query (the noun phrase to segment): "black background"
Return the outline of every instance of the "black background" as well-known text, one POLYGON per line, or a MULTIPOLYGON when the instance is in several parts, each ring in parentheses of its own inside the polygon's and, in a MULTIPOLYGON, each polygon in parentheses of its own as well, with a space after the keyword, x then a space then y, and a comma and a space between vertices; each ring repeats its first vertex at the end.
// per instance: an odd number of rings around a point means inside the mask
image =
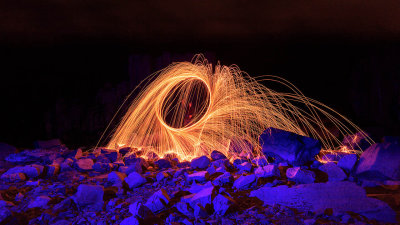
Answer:
POLYGON ((214 63, 218 60, 225 65, 235 64, 252 76, 271 74, 280 76, 292 82, 309 97, 316 99, 336 109, 366 130, 378 136, 400 134, 400 4, 395 1, 387 1, 383 4, 363 1, 336 1, 332 2, 310 1, 306 3, 283 1, 272 2, 266 1, 248 3, 247 1, 188 1, 184 3, 167 1, 133 2, 120 3, 104 1, 89 2, 85 1, 74 2, 61 0, 34 2, 15 1, 0 4, 0 34, 1 118, 0 141, 20 147, 32 147, 33 140, 59 138, 70 147, 95 145, 101 134, 126 95, 146 76, 166 66, 173 61, 188 60, 196 53, 203 53, 214 63))

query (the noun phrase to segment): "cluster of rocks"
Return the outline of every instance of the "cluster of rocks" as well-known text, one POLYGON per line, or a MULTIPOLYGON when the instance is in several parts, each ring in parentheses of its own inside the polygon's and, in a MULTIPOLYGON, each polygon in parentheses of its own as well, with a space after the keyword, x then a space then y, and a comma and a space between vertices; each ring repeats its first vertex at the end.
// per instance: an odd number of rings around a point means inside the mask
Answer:
POLYGON ((26 150, 21 152, 9 154, 5 159, 13 166, 3 166, 0 178, 0 224, 7 224, 196 224, 277 224, 396 223, 400 204, 400 144, 390 142, 378 143, 367 148, 361 156, 350 154, 342 156, 338 162, 321 163, 315 160, 315 156, 320 152, 321 147, 319 142, 313 139, 277 129, 269 128, 260 137, 260 143, 265 156, 252 158, 247 155, 231 161, 221 152, 213 151, 210 155, 198 157, 189 162, 180 162, 173 153, 160 159, 154 152, 145 156, 150 160, 145 160, 139 151, 127 148, 117 150, 98 149, 94 151, 70 150, 62 146, 45 149, 26 150), (371 191, 382 189, 389 197, 389 202, 384 198, 380 200, 371 191))

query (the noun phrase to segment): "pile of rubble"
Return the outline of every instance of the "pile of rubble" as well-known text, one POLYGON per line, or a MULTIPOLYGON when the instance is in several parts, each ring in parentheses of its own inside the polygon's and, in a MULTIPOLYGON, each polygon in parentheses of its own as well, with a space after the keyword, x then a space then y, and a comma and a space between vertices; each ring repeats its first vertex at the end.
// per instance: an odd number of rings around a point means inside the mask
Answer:
POLYGON ((400 145, 397 140, 374 144, 366 149, 361 156, 350 154, 341 157, 338 162, 320 163, 314 159, 321 147, 318 141, 313 139, 277 129, 269 129, 259 137, 265 157, 243 157, 230 162, 225 155, 215 150, 211 155, 198 157, 190 162, 180 162, 173 154, 161 159, 154 153, 146 160, 141 156, 141 152, 125 148, 118 150, 98 149, 93 152, 85 152, 80 149, 70 150, 62 146, 11 153, 5 158, 0 179, 0 224, 7 224, 188 224, 278 224, 395 223, 399 221, 400 191, 400 145), (381 194, 373 195, 373 191, 379 190, 381 194))

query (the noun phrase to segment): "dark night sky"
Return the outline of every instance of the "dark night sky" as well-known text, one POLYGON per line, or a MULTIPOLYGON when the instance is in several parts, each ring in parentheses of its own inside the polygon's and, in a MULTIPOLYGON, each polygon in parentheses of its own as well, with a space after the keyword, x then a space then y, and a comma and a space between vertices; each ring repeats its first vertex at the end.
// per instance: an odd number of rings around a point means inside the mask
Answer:
MULTIPOLYGON (((137 82, 141 79, 129 80, 130 55, 148 56, 154 60, 165 54, 177 55, 182 54, 209 53, 224 64, 236 64, 251 75, 274 74, 290 80, 308 96, 324 102, 343 113, 365 129, 384 135, 398 135, 400 120, 400 50, 400 1, 355 1, 254 1, 250 4, 246 1, 186 1, 182 2, 160 1, 119 2, 111 1, 76 1, 58 0, 54 1, 12 1, 0 3, 0 66, 1 82, 0 91, 2 111, 0 137, 0 142, 7 142, 18 147, 31 147, 33 140, 59 137, 70 146, 93 145, 105 126, 103 120, 94 131, 82 125, 69 130, 62 127, 47 129, 46 124, 61 120, 77 124, 86 111, 98 107, 98 93, 108 88, 116 89, 121 82, 137 82), (69 113, 72 109, 80 113, 69 113)), ((153 65, 151 72, 160 69, 153 65)), ((113 104, 120 105, 121 98, 113 104)))

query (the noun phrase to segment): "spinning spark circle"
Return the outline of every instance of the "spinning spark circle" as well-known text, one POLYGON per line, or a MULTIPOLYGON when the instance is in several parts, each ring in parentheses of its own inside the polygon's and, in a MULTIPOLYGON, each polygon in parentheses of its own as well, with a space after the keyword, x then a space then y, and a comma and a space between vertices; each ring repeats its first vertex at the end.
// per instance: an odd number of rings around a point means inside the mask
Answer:
POLYGON ((176 153, 181 160, 188 160, 217 150, 222 152, 232 160, 238 155, 229 147, 232 143, 246 155, 261 155, 258 137, 267 127, 273 127, 293 132, 301 135, 310 136, 320 140, 324 149, 334 149, 341 143, 327 128, 322 121, 321 116, 327 118, 344 136, 361 130, 358 127, 330 108, 316 101, 306 97, 295 87, 287 81, 281 78, 273 76, 264 76, 257 81, 269 81, 278 82, 291 89, 291 93, 278 93, 262 85, 253 78, 242 72, 235 66, 228 67, 217 64, 214 68, 199 54, 193 62, 186 62, 174 63, 148 79, 154 79, 134 100, 115 131, 107 147, 114 149, 127 146, 143 150, 145 154, 152 151, 162 157, 168 153, 176 153))

